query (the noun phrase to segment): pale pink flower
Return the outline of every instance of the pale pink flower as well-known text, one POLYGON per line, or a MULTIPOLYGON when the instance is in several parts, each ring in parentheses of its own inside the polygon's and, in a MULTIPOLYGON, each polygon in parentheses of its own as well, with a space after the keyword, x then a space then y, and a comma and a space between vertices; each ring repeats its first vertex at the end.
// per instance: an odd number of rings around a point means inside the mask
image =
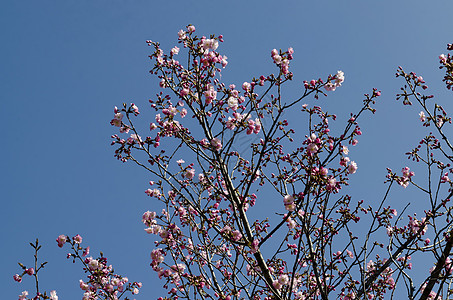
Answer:
POLYGON ((228 63, 227 58, 229 58, 225 55, 223 55, 221 61, 222 67, 224 68, 226 67, 228 63))
POLYGON ((234 97, 229 97, 228 100, 228 105, 234 112, 238 107, 238 100, 234 97))
POLYGON ((439 58, 441 62, 441 63, 445 64, 447 60, 447 56, 446 58, 445 54, 441 54, 439 57, 439 58))
POLYGON ((278 281, 281 285, 285 285, 289 283, 289 279, 288 275, 284 274, 283 274, 279 276, 278 281))
POLYGON ((136 105, 132 103, 131 105, 131 109, 133 110, 135 115, 138 115, 139 114, 139 110, 137 106, 136 105))
POLYGON ((91 259, 88 264, 88 265, 90 269, 91 270, 95 270, 99 268, 99 261, 94 259, 91 259))
POLYGON ((340 160, 340 165, 346 167, 347 163, 350 161, 349 157, 342 157, 340 160))
POLYGON ((23 291, 21 295, 19 295, 19 300, 22 300, 27 299, 28 293, 28 291, 23 291))
POLYGON ((349 152, 349 150, 347 146, 343 146, 342 148, 342 152, 347 155, 349 152))
POLYGON ((251 87, 251 84, 247 82, 245 82, 242 84, 242 88, 246 91, 250 91, 251 87))
POLYGON ((73 237, 74 242, 78 244, 81 244, 82 242, 82 238, 78 233, 77 235, 73 237))
POLYGON ((307 148, 307 149, 309 153, 309 154, 313 154, 317 152, 318 152, 319 148, 318 147, 315 143, 310 143, 307 148))
POLYGON ((89 247, 85 248, 85 249, 82 255, 84 257, 88 255, 89 255, 90 251, 90 247, 89 247))
POLYGON ((282 57, 281 56, 277 54, 278 55, 274 55, 273 57, 274 63, 278 65, 281 64, 282 60, 282 57))
POLYGON ((202 45, 203 49, 208 50, 210 49, 215 50, 218 48, 218 41, 214 39, 206 39, 204 40, 202 45))
POLYGON ((186 33, 185 31, 181 29, 178 33, 178 38, 179 40, 183 40, 186 39, 186 33))
POLYGON ((184 177, 190 180, 194 177, 195 173, 195 170, 193 169, 189 169, 184 173, 184 177))
POLYGON ((242 235, 239 230, 236 230, 232 232, 232 237, 234 241, 239 241, 242 237, 242 235))
POLYGON ((50 293, 50 298, 48 299, 53 300, 58 300, 58 297, 55 290, 52 290, 50 293))
POLYGON ((204 93, 204 94, 206 98, 206 104, 210 104, 212 101, 216 99, 217 93, 212 85, 209 84, 207 87, 207 89, 204 93))
POLYGON ((251 253, 256 253, 258 251, 259 247, 258 248, 259 244, 259 241, 256 239, 254 239, 251 246, 251 253))
POLYGON ((278 55, 278 51, 275 49, 274 48, 271 52, 271 56, 274 57, 274 56, 278 55))
POLYGON ((295 200, 293 196, 291 195, 286 195, 283 200, 285 207, 286 210, 290 211, 294 211, 296 209, 296 205, 294 201, 295 200))
POLYGON ((83 282, 84 281, 80 279, 79 281, 79 285, 81 289, 85 291, 89 290, 89 285, 87 283, 83 282))
POLYGON ((444 122, 444 120, 440 117, 437 118, 437 124, 436 122, 437 127, 442 127, 442 126, 444 122))
POLYGON ((297 225, 297 223, 290 217, 289 216, 287 220, 286 223, 287 221, 287 225, 290 229, 294 229, 297 225))
POLYGON ((215 151, 219 151, 222 148, 222 144, 220 140, 221 139, 215 138, 214 137, 211 141, 211 145, 217 150, 215 151))
POLYGON ((388 226, 386 230, 387 231, 387 235, 390 236, 391 236, 393 232, 393 228, 390 226, 388 226))
POLYGON ((426 116, 422 110, 419 114, 420 121, 425 122, 426 118, 426 116))
POLYGON ((345 77, 344 76, 344 71, 343 73, 340 69, 339 71, 337 71, 335 82, 336 87, 342 86, 341 85, 344 81, 345 77))
POLYGON ((173 55, 177 55, 179 53, 180 49, 176 46, 175 47, 171 49, 171 54, 173 55))
POLYGON ((357 167, 358 168, 356 163, 353 161, 348 165, 347 170, 348 168, 348 172, 349 174, 353 174, 357 171, 357 167))
POLYGON ((278 290, 279 290, 283 287, 282 286, 279 282, 278 280, 274 280, 273 283, 273 287, 278 290))
POLYGON ((56 240, 58 244, 59 248, 60 247, 61 249, 66 242, 67 238, 65 235, 61 235, 59 236, 58 236, 57 240, 56 240))
POLYGON ((187 30, 191 33, 195 32, 195 26, 193 25, 189 25, 188 27, 187 25, 187 30))
POLYGON ((328 91, 335 91, 336 87, 333 83, 329 82, 325 84, 324 88, 328 91))

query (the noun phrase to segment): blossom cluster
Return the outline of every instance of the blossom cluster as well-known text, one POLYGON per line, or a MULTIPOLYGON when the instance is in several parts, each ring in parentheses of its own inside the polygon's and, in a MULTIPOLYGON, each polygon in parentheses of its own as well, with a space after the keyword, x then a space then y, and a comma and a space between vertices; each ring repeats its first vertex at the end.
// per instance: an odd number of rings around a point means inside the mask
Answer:
POLYGON ((139 288, 143 287, 141 282, 129 282, 128 278, 114 273, 112 265, 108 265, 106 256, 105 258, 101 252, 100 257, 96 258, 89 256, 90 251, 90 247, 82 247, 82 237, 78 234, 71 239, 65 235, 59 235, 56 241, 59 247, 61 248, 67 243, 70 245, 72 252, 67 254, 67 259, 78 260, 84 265, 83 270, 87 275, 88 281, 79 280, 79 286, 84 293, 83 296, 83 300, 94 300, 100 297, 107 299, 118 300, 129 290, 134 295, 139 293, 139 288))

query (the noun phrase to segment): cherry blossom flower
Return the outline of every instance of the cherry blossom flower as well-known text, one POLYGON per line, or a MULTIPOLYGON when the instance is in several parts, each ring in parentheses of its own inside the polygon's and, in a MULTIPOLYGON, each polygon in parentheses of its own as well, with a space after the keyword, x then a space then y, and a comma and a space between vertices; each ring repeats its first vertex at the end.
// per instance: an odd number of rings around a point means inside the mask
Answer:
POLYGON ((81 244, 82 242, 82 238, 78 233, 77 235, 73 237, 74 242, 78 244, 81 244))
POLYGON ((347 169, 349 174, 353 174, 357 171, 357 167, 358 168, 356 163, 354 161, 350 161, 352 162, 348 165, 347 169))
POLYGON ((425 122, 426 118, 426 117, 423 111, 422 110, 419 114, 420 121, 425 122))
POLYGON ((211 145, 217 150, 215 151, 220 151, 218 150, 222 149, 222 144, 220 140, 221 139, 215 138, 214 137, 211 141, 211 145))
POLYGON ((28 293, 28 291, 23 291, 21 295, 19 295, 19 300, 23 300, 27 299, 28 293))
POLYGON ((58 300, 58 297, 55 290, 52 290, 50 293, 50 298, 48 299, 53 300, 58 300))
POLYGON ((57 240, 56 240, 58 244, 59 248, 60 247, 61 249, 66 242, 67 238, 65 235, 61 235, 59 236, 58 236, 57 240))

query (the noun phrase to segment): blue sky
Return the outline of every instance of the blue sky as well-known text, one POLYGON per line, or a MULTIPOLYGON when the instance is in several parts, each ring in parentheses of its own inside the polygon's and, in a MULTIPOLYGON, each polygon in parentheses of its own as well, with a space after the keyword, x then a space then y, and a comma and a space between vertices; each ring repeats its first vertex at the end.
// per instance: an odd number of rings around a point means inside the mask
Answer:
MULTIPOLYGON (((3 141, 1 149, 1 186, 0 235, 4 246, 0 247, 2 299, 14 299, 24 289, 33 290, 31 278, 19 284, 12 281, 12 275, 19 271, 17 261, 32 265, 32 249, 27 245, 38 236, 43 244, 41 258, 50 262, 41 276, 41 288, 48 290, 56 289, 61 299, 80 299, 82 294, 77 281, 84 277, 79 266, 65 259, 66 251, 57 248, 55 240, 59 234, 82 235, 94 254, 102 250, 118 272, 144 284, 137 299, 153 299, 166 293, 159 294, 161 284, 149 266, 149 254, 153 247, 152 238, 144 233, 140 218, 144 211, 153 209, 154 202, 143 193, 151 176, 131 164, 118 162, 113 156, 114 148, 110 146, 110 135, 117 132, 108 124, 113 114, 113 107, 124 102, 134 102, 140 107, 146 119, 146 102, 159 91, 155 79, 147 73, 152 66, 147 57, 150 50, 144 42, 149 39, 159 42, 168 51, 177 44, 177 31, 190 23, 195 24, 198 35, 223 34, 225 41, 218 50, 228 56, 229 65, 221 77, 228 83, 240 84, 254 76, 274 72, 270 57, 270 49, 294 47, 295 53, 291 68, 296 78, 287 92, 292 96, 302 91, 302 81, 326 76, 339 70, 344 71, 346 80, 340 89, 317 102, 325 109, 338 115, 339 123, 360 107, 363 94, 375 87, 382 90, 375 117, 362 120, 361 127, 364 134, 349 155, 359 164, 358 176, 352 179, 349 193, 355 198, 373 202, 384 192, 383 183, 387 165, 398 171, 408 163, 403 154, 412 148, 427 131, 419 125, 417 108, 407 108, 394 100, 401 83, 393 74, 399 65, 422 74, 439 102, 443 102, 445 109, 451 111, 450 96, 441 83, 442 72, 438 70, 438 55, 445 52, 445 44, 453 42, 451 22, 452 1, 185 1, 160 2, 135 0, 63 1, 25 1, 3 1, 0 11, 0 31, 2 39, 0 50, 0 102, 3 118, 3 141)), ((398 206, 412 198, 411 190, 396 189, 392 199, 398 206)))

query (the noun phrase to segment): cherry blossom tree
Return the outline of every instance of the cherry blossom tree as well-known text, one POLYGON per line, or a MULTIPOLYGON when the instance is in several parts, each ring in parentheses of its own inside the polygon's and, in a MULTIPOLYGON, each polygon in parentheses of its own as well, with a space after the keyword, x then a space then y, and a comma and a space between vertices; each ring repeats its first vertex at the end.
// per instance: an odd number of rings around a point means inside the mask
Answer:
MULTIPOLYGON (((151 268, 157 273, 168 293, 158 299, 371 299, 375 298, 446 299, 452 294, 451 227, 453 223, 449 203, 453 193, 451 180, 453 148, 444 129, 452 120, 443 108, 434 101, 423 78, 399 68, 396 75, 405 81, 398 98, 406 105, 419 104, 421 125, 434 129, 406 156, 426 170, 426 174, 416 176, 409 166, 397 173, 388 168, 383 198, 378 201, 356 200, 346 192, 349 180, 360 167, 348 155, 350 147, 355 146, 362 132, 358 122, 364 115, 375 114, 374 104, 382 93, 377 88, 364 95, 362 104, 343 125, 336 123, 336 116, 322 110, 320 99, 340 88, 346 76, 340 71, 325 78, 296 82, 300 87, 300 96, 288 98, 285 87, 294 81, 290 66, 295 50, 271 50, 270 61, 276 70, 273 74, 261 75, 237 85, 222 82, 221 73, 228 63, 227 58, 218 51, 223 35, 197 37, 193 24, 178 32, 178 44, 167 55, 158 42, 146 41, 152 50, 149 58, 155 63, 150 73, 159 78, 161 91, 148 103, 153 115, 148 128, 141 128, 135 120, 143 115, 134 103, 115 109, 111 125, 120 130, 112 136, 116 157, 122 162, 132 162, 149 172, 150 187, 144 192, 155 201, 142 218, 146 231, 155 241, 155 248, 151 249, 151 268), (392 206, 391 189, 412 186, 419 191, 426 210, 407 214, 406 208, 399 212, 392 206), (414 274, 412 263, 420 257, 434 264, 427 266, 424 274, 414 274), (301 111, 298 120, 285 119, 285 111, 301 111), (263 206, 269 212, 262 216, 263 206)), ((81 261, 90 280, 79 282, 86 299, 120 299, 127 290, 136 295, 141 284, 115 274, 102 255, 96 259, 87 256, 87 249, 81 246, 81 236, 57 238, 58 246, 70 245, 72 251, 68 258, 81 261)), ((444 80, 449 90, 453 88, 453 57, 443 54, 439 57, 441 69, 447 71, 444 80)), ((23 275, 15 274, 16 282, 33 272, 23 265, 23 275)), ((56 299, 45 295, 41 299, 56 299)))

